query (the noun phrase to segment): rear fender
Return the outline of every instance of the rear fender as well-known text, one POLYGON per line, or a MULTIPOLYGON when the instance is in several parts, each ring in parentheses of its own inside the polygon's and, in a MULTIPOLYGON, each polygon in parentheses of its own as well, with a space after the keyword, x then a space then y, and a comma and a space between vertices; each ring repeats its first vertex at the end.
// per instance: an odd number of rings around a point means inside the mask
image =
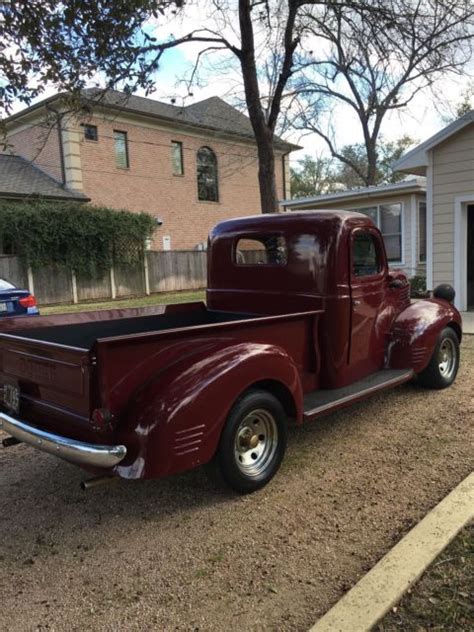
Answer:
POLYGON ((387 365, 391 368, 412 368, 417 374, 425 369, 431 358, 440 332, 447 326, 451 326, 461 341, 462 333, 462 319, 456 308, 446 301, 434 299, 416 301, 398 315, 392 326, 391 338, 388 351, 387 365))
POLYGON ((279 384, 292 397, 296 419, 302 419, 303 394, 298 371, 292 358, 282 349, 276 346, 257 343, 231 344, 227 341, 211 349, 201 350, 191 358, 182 360, 161 372, 157 377, 138 390, 133 399, 127 422, 127 445, 134 445, 132 462, 121 464, 115 469, 121 476, 129 478, 155 478, 187 470, 210 461, 215 453, 223 426, 232 406, 241 394, 256 383, 270 380, 279 384))

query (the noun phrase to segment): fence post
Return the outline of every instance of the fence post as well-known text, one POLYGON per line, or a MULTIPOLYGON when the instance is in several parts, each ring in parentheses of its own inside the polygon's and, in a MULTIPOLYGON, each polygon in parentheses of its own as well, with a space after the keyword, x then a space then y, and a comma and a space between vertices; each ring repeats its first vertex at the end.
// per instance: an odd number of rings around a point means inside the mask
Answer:
POLYGON ((74 304, 78 304, 78 300, 77 281, 75 271, 76 270, 72 270, 71 275, 72 286, 73 302, 74 304))
POLYGON ((31 294, 34 294, 34 282, 33 273, 32 269, 30 265, 28 265, 27 270, 27 275, 28 289, 31 294))
POLYGON ((116 299, 116 288, 115 277, 114 266, 112 265, 110 269, 110 273, 111 293, 111 297, 112 299, 116 299))
POLYGON ((148 297, 149 296, 151 292, 150 291, 149 270, 148 261, 148 255, 146 250, 144 253, 144 269, 145 289, 145 293, 148 297))

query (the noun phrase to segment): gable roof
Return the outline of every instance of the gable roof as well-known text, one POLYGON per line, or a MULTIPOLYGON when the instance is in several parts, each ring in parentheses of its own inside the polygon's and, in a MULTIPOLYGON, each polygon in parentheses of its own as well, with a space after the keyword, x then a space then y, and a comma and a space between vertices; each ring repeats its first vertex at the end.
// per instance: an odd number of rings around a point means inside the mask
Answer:
POLYGON ((280 206, 290 209, 296 209, 310 206, 317 207, 325 204, 339 201, 344 202, 361 199, 369 199, 375 197, 391 196, 403 194, 416 193, 422 193, 426 192, 426 178, 421 177, 407 179, 397 183, 374 186, 364 187, 314 196, 290 199, 281 201, 280 206))
MULTIPOLYGON (((82 97, 86 106, 116 110, 155 118, 165 122, 182 126, 224 133, 245 138, 249 140, 255 140, 253 129, 249 118, 241 112, 218 97, 212 97, 187 106, 179 106, 148 98, 113 90, 104 91, 97 88, 87 88, 82 91, 82 97)), ((58 93, 14 114, 5 120, 7 125, 34 111, 67 97, 67 93, 58 93)), ((275 146, 286 151, 291 151, 300 148, 275 136, 275 146)))
POLYGON ((423 173, 428 165, 428 152, 432 149, 464 128, 474 122, 474 110, 471 110, 460 118, 450 124, 428 139, 416 147, 405 154, 392 164, 392 168, 396 171, 402 171, 412 173, 423 173))
POLYGON ((21 157, 7 154, 0 154, 0 198, 13 198, 42 197, 50 199, 86 201, 90 199, 82 193, 73 191, 66 188, 58 181, 44 172, 27 160, 21 157))

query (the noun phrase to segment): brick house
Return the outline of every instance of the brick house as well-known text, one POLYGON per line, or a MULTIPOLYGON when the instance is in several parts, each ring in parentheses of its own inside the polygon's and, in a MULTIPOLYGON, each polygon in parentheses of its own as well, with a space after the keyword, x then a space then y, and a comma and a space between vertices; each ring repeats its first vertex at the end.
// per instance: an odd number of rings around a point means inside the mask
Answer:
MULTIPOLYGON (((80 115, 67 114, 64 94, 55 95, 13 115, 6 121, 10 148, 13 153, 30 161, 69 190, 85 196, 94 204, 149 213, 158 220, 153 245, 155 249, 191 249, 203 247, 212 226, 223 219, 259 213, 260 205, 257 171, 257 150, 249 118, 219 98, 213 97, 186 107, 180 107, 147 98, 126 95, 117 91, 100 94, 94 88, 83 91, 83 107, 80 115)), ((276 175, 278 198, 283 199, 289 195, 288 155, 296 146, 276 138, 276 175)))

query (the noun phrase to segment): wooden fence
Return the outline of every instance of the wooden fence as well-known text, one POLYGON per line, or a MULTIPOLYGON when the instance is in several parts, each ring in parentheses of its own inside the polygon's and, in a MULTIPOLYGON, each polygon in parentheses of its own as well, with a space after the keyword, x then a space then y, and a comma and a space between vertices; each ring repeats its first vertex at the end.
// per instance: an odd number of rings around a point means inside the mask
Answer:
POLYGON ((37 297, 39 304, 74 303, 88 301, 147 295, 152 293, 200 289, 205 287, 207 282, 206 271, 207 257, 205 251, 147 251, 144 259, 139 265, 117 265, 101 278, 85 279, 77 278, 73 272, 60 267, 50 267, 33 271, 27 268, 18 257, 0 255, 0 278, 8 280, 20 287, 29 289, 37 297))

